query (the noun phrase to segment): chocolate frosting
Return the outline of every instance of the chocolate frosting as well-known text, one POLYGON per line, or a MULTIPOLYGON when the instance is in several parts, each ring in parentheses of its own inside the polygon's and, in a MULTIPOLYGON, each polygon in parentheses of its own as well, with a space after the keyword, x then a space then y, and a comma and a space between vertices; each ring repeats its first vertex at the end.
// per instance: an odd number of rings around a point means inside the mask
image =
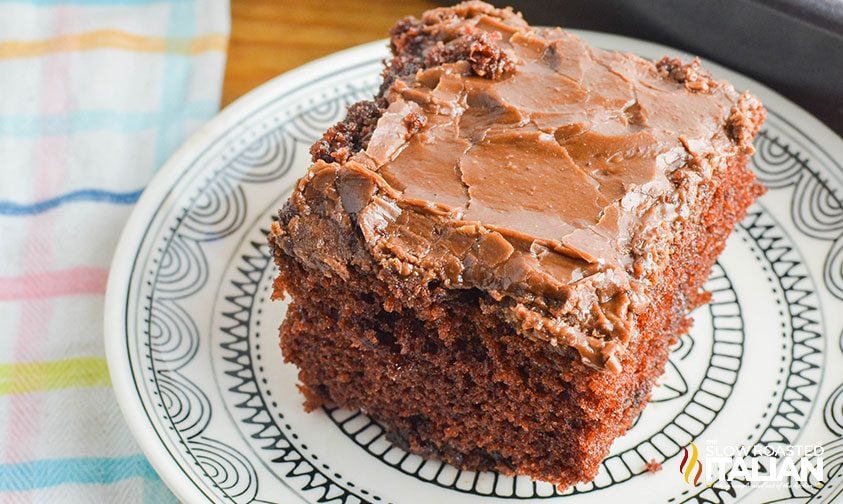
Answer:
POLYGON ((715 81, 697 65, 665 59, 657 64, 632 55, 600 50, 559 29, 531 28, 517 15, 476 1, 427 14, 420 25, 426 36, 438 41, 428 54, 427 66, 392 82, 383 95, 384 109, 365 147, 341 163, 318 160, 300 182, 274 232, 286 253, 323 272, 344 275, 348 266, 365 260, 418 283, 436 281, 449 288, 479 288, 505 307, 506 318, 525 336, 575 348, 587 363, 619 370, 619 353, 636 332, 635 317, 649 303, 647 293, 668 259, 676 226, 693 212, 697 189, 731 156, 749 152, 762 108, 751 95, 738 95, 730 84, 715 81), (357 251, 328 245, 350 230, 362 237, 357 251), (481 47, 487 59, 472 56, 481 47), (452 57, 459 48, 463 57, 452 57))

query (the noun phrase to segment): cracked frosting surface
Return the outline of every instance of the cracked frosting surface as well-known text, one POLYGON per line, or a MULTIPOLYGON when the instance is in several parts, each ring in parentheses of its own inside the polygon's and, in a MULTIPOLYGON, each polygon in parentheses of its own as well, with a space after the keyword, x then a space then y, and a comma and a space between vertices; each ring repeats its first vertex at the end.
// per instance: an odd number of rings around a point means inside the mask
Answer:
POLYGON ((527 336, 556 346, 573 346, 584 360, 598 367, 618 368, 617 352, 635 335, 635 313, 647 307, 647 288, 668 259, 674 223, 688 217, 694 208, 695 188, 723 166, 727 157, 752 151, 749 142, 757 130, 758 101, 746 94, 739 96, 731 85, 713 80, 694 63, 666 59, 656 64, 631 55, 598 50, 560 29, 531 28, 512 12, 474 2, 434 11, 417 24, 427 37, 438 41, 428 52, 427 66, 393 81, 382 97, 383 111, 365 146, 342 162, 317 161, 300 184, 274 230, 286 252, 325 272, 341 274, 352 253, 320 246, 331 241, 344 222, 363 238, 360 245, 378 266, 419 283, 436 281, 449 288, 480 288, 503 307, 506 319, 527 336), (749 123, 756 131, 745 134, 749 123))

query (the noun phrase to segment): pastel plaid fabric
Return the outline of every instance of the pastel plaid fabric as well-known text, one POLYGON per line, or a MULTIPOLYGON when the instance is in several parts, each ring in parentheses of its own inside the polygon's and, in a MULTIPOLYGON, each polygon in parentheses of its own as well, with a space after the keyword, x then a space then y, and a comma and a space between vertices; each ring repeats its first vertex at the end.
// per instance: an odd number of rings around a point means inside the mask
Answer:
POLYGON ((104 355, 102 328, 103 299, 109 265, 122 227, 144 186, 178 146, 218 110, 229 27, 228 3, 223 0, 0 0, 0 332, 0 501, 5 502, 168 502, 174 499, 147 462, 125 426, 112 391, 104 355))

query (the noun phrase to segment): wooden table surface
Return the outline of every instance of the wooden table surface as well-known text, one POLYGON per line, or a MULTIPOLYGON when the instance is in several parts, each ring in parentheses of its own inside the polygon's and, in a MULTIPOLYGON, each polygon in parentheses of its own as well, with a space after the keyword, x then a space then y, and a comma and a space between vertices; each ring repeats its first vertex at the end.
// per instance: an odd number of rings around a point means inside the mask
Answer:
POLYGON ((417 15, 438 4, 430 0, 391 1, 387 0, 231 0, 232 26, 223 92, 223 106, 262 83, 281 73, 320 57, 352 46, 386 37, 388 29, 399 19, 407 15, 417 15))

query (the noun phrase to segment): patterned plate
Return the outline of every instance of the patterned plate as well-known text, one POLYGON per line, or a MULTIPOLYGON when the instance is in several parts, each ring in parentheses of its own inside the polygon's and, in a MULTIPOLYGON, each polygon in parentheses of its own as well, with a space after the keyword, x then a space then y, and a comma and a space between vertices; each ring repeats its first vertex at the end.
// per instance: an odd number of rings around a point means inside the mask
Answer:
MULTIPOLYGON (((733 502, 751 494, 745 501, 831 502, 843 485, 843 402, 843 141, 812 117, 768 88, 708 62, 716 74, 762 97, 770 113, 758 141, 754 169, 770 191, 754 206, 730 239, 706 286, 713 294, 712 303, 697 310, 693 330, 677 344, 653 400, 627 434, 617 441, 595 480, 561 492, 550 484, 496 474, 469 472, 406 453, 386 440, 382 427, 361 413, 332 408, 305 415, 296 385, 296 369, 282 362, 276 334, 286 306, 268 300, 275 271, 264 242, 271 219, 309 163, 308 146, 339 118, 347 104, 371 96, 378 84, 385 43, 378 42, 333 55, 277 78, 229 107, 180 150, 145 191, 125 230, 112 269, 107 298, 105 333, 113 383, 128 423, 157 471, 183 501, 395 503, 420 502, 476 502, 482 498, 563 502, 733 502), (739 479, 707 485, 682 476, 700 470, 706 447, 821 444, 826 483, 786 478, 783 485, 758 487, 739 479), (645 466, 653 459, 664 467, 653 475, 645 466), (701 453, 687 461, 691 442, 701 453)), ((583 32, 582 37, 596 46, 634 52, 653 59, 679 51, 622 37, 583 32)))

